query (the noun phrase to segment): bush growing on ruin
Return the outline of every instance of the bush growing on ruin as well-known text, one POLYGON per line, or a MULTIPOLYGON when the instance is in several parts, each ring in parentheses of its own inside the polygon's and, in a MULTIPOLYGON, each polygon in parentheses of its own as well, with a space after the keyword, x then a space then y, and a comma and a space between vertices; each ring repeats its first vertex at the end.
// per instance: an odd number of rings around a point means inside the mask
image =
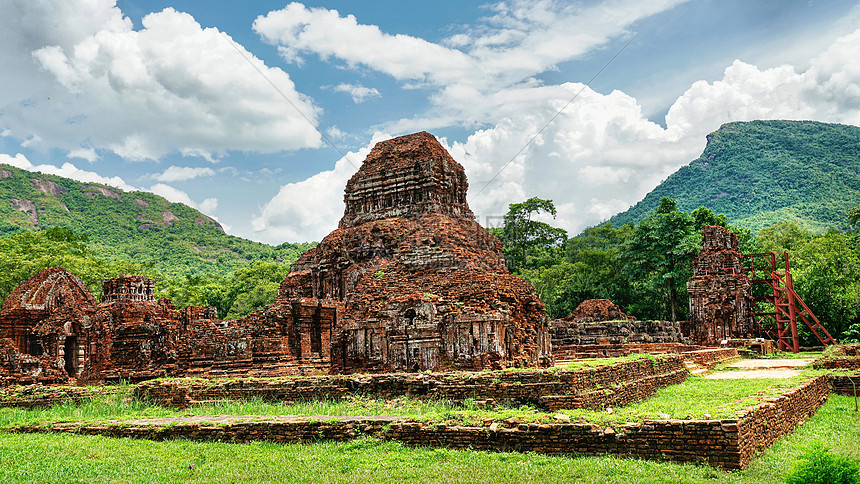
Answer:
POLYGON ((820 442, 814 442, 809 445, 799 454, 797 459, 785 477, 785 483, 790 484, 860 484, 860 465, 848 456, 835 454, 820 442))

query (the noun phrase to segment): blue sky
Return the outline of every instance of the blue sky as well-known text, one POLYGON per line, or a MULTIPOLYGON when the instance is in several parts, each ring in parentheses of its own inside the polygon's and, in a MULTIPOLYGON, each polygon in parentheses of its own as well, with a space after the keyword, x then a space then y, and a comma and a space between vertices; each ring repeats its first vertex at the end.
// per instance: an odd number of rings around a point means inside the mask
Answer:
POLYGON ((510 204, 534 196, 553 199, 560 212, 555 223, 574 233, 630 206, 676 169, 699 156, 707 134, 728 121, 759 119, 806 119, 860 125, 860 4, 855 1, 658 1, 560 2, 552 1, 464 2, 278 2, 94 0, 0 0, 0 66, 0 160, 23 168, 152 192, 193 205, 222 222, 229 233, 264 242, 318 240, 335 227, 342 212, 342 192, 346 181, 376 141, 424 129, 435 134, 466 169, 470 182, 470 204, 482 223, 493 222, 510 204), (606 67, 588 87, 584 84, 606 67), (336 145, 330 146, 315 127, 336 145))

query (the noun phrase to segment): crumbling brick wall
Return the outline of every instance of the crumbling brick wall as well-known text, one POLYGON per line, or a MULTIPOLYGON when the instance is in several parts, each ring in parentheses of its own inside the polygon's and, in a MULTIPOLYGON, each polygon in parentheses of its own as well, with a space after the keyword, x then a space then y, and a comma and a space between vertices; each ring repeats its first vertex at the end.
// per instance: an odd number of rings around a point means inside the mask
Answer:
POLYGON ((693 275, 686 285, 690 298, 690 318, 691 338, 696 344, 711 345, 718 345, 720 341, 736 338, 750 338, 754 336, 754 326, 755 322, 752 303, 751 284, 741 265, 741 255, 738 249, 737 235, 720 226, 703 227, 702 251, 696 259, 693 266, 693 275))
POLYGON ((150 381, 139 384, 134 391, 137 397, 174 406, 185 407, 196 402, 230 399, 259 399, 275 402, 343 399, 355 394, 388 398, 400 396, 451 401, 461 403, 468 398, 514 404, 530 404, 551 410, 562 408, 600 408, 610 405, 622 405, 645 399, 667 385, 683 382, 689 376, 682 358, 676 355, 664 355, 653 359, 643 358, 613 365, 575 370, 532 370, 437 373, 402 373, 320 376, 308 378, 258 379, 250 378, 197 381, 187 379, 150 381))
POLYGON ((331 329, 336 325, 340 306, 338 302, 313 299, 279 298, 266 308, 234 321, 217 320, 214 308, 190 307, 178 311, 168 299, 154 300, 152 280, 130 275, 104 281, 104 300, 99 304, 77 277, 57 267, 39 273, 16 289, 0 310, 0 383, 64 383, 76 378, 78 382, 133 381, 186 374, 203 376, 252 375, 270 376, 327 372, 331 367, 331 329))
MULTIPOLYGON (((621 354, 630 354, 623 347, 610 351, 606 346, 674 344, 685 344, 688 340, 681 334, 679 323, 666 321, 637 321, 634 317, 626 315, 617 305, 606 299, 592 299, 581 302, 569 317, 554 321, 551 329, 553 353, 556 358, 572 358, 592 354, 596 356, 617 356, 621 354), (601 347, 592 350, 591 346, 601 347)), ((669 352, 675 349, 669 346, 669 352)))
POLYGON ((820 376, 782 395, 738 413, 736 418, 717 420, 653 419, 610 425, 585 422, 527 422, 514 418, 498 421, 487 420, 475 425, 465 425, 449 422, 421 422, 392 417, 346 417, 320 420, 308 417, 274 417, 264 422, 231 418, 217 423, 190 422, 177 424, 135 423, 120 425, 101 423, 59 423, 52 426, 28 426, 16 428, 15 432, 66 432, 158 440, 177 438, 225 442, 247 442, 263 440, 284 443, 330 440, 342 441, 356 439, 363 435, 374 435, 381 439, 398 441, 410 446, 428 446, 478 450, 532 452, 557 455, 602 455, 611 454, 653 460, 702 463, 726 469, 744 469, 755 456, 806 419, 826 400, 829 388, 827 376, 820 376))

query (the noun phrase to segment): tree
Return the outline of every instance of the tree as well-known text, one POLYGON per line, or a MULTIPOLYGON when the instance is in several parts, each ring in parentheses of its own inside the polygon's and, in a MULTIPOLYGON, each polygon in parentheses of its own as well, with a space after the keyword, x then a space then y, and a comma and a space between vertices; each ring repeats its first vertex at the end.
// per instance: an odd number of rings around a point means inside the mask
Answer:
POLYGON ((695 229, 695 221, 690 215, 677 209, 677 201, 663 196, 653 213, 641 221, 634 231, 631 239, 625 248, 622 257, 626 261, 625 269, 638 285, 650 285, 664 294, 672 321, 677 321, 681 312, 680 295, 686 293, 685 283, 692 276, 692 261, 701 250, 699 242, 701 236, 695 229))
POLYGON ((84 234, 77 234, 65 227, 57 227, 47 230, 16 233, 12 235, 0 238, 0 298, 4 299, 19 285, 40 271, 52 267, 62 267, 80 278, 97 297, 101 294, 101 280, 129 274, 142 274, 151 275, 151 270, 148 265, 122 260, 110 261, 93 256, 88 245, 88 237, 84 234))
POLYGON ((509 205, 509 210, 504 217, 504 228, 502 232, 506 258, 510 260, 510 266, 514 271, 517 267, 524 269, 529 266, 529 254, 535 259, 533 265, 544 265, 554 263, 555 251, 563 245, 567 237, 566 231, 534 219, 543 214, 550 214, 554 220, 557 213, 552 201, 532 197, 524 202, 509 205))
POLYGON ((165 281, 159 285, 163 296, 168 297, 179 307, 192 306, 210 306, 216 308, 218 317, 224 319, 236 319, 242 317, 255 310, 260 309, 273 302, 277 294, 280 284, 289 272, 289 265, 273 262, 255 261, 252 265, 238 269, 227 277, 216 275, 197 275, 185 274, 181 277, 165 281))
MULTIPOLYGON (((831 230, 826 234, 814 238, 792 254, 792 272, 795 290, 833 336, 838 339, 850 326, 860 323, 860 252, 857 251, 853 237, 831 230)), ((810 337, 804 344, 815 344, 814 337, 810 337)))
POLYGON ((257 261, 250 266, 236 270, 227 285, 226 299, 227 311, 224 318, 233 319, 244 316, 256 309, 260 309, 273 302, 278 292, 280 284, 286 277, 289 272, 289 266, 285 264, 257 261))
POLYGON ((761 229, 756 236, 756 243, 762 252, 780 252, 785 251, 792 252, 803 246, 812 239, 813 235, 810 230, 793 221, 784 221, 777 224, 761 229))
POLYGON ((700 207, 692 211, 690 214, 694 222, 694 226, 695 230, 700 231, 706 226, 719 225, 717 226, 727 227, 727 217, 723 214, 716 214, 710 209, 701 205, 700 207))
POLYGON ((847 213, 850 225, 855 226, 860 222, 860 205, 858 205, 850 209, 849 209, 847 213))

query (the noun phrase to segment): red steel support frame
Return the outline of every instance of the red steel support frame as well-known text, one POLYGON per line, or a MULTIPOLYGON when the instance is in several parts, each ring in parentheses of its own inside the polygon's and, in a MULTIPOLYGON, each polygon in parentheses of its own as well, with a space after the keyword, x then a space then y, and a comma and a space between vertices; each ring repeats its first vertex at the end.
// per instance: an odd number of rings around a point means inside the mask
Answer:
POLYGON ((768 285, 772 291, 772 295, 753 297, 754 302, 763 301, 770 302, 774 308, 774 312, 760 312, 757 307, 755 315, 758 319, 759 327, 766 317, 772 318, 776 324, 776 331, 762 329, 776 340, 780 351, 790 351, 796 353, 800 352, 800 345, 797 327, 798 316, 823 345, 835 343, 833 338, 794 290, 787 252, 748 254, 742 256, 750 259, 749 267, 744 268, 748 273, 752 285, 768 285), (782 267, 778 267, 778 258, 784 259, 784 271, 782 267))

